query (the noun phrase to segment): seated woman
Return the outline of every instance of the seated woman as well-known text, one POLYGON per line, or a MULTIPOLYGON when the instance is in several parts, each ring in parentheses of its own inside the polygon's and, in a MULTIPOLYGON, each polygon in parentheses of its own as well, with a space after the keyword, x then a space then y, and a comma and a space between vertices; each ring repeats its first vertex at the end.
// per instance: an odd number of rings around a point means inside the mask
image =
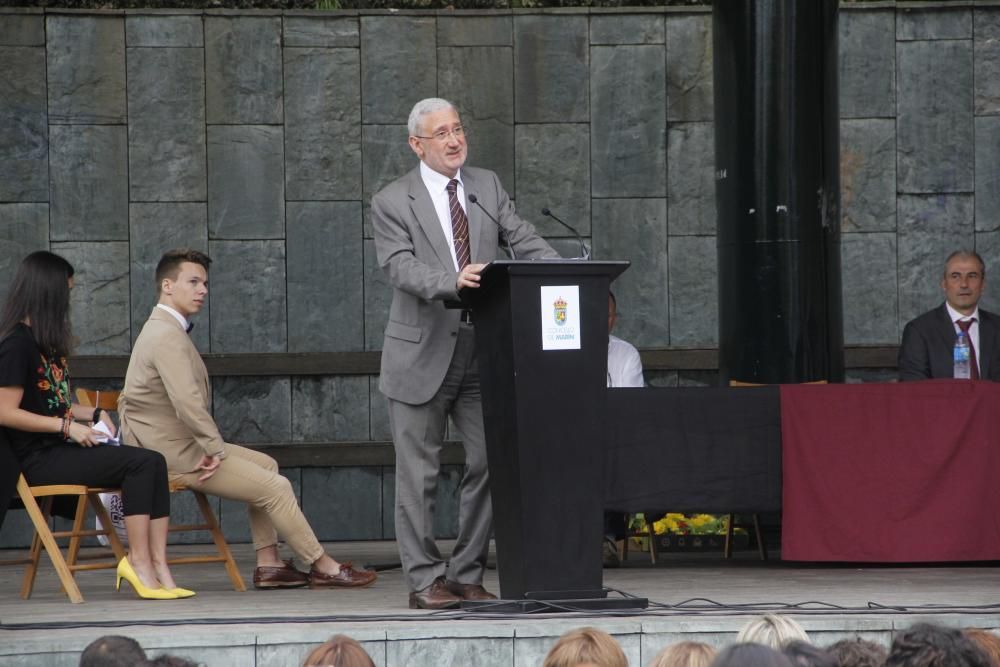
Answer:
POLYGON ((76 484, 121 488, 130 554, 117 564, 116 590, 124 577, 140 597, 148 599, 174 599, 193 596, 193 592, 176 586, 167 563, 166 548, 169 520, 169 490, 165 460, 160 453, 135 447, 100 446, 101 433, 83 422, 95 422, 95 417, 114 430, 113 422, 94 408, 72 404, 65 358, 69 355, 72 341, 69 308, 74 269, 63 257, 42 250, 28 255, 18 267, 0 322, 0 422, 29 485, 76 484))

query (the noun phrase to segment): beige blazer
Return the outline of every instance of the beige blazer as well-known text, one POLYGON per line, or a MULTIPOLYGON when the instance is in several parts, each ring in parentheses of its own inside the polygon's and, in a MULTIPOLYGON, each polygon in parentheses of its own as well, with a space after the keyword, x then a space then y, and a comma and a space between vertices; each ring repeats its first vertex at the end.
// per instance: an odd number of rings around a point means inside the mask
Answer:
POLYGON ((225 444, 210 411, 210 386, 207 370, 198 351, 177 319, 165 310, 155 307, 135 342, 127 370, 124 388, 119 399, 122 442, 158 451, 164 455, 170 474, 194 472, 203 456, 225 455, 225 444))

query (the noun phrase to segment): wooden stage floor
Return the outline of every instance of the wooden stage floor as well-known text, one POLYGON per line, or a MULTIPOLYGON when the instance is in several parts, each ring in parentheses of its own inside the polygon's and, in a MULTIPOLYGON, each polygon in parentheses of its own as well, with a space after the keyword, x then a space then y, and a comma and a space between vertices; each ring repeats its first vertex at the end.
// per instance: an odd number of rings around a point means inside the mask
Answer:
MULTIPOLYGON (((445 659, 433 651, 455 644, 447 655, 462 655, 461 643, 495 647, 473 664, 537 665, 554 638, 572 626, 599 625, 619 636, 634 665, 646 664, 658 647, 684 637, 721 645, 727 644, 750 615, 767 610, 794 615, 819 645, 847 636, 864 636, 888 643, 893 631, 922 619, 962 627, 1000 628, 1000 568, 993 563, 925 566, 833 566, 756 560, 756 552, 746 551, 727 562, 720 554, 667 554, 653 567, 646 554, 633 552, 624 567, 605 570, 605 586, 651 600, 646 612, 510 615, 409 610, 401 569, 384 569, 373 588, 358 590, 233 591, 220 564, 176 566, 178 584, 198 591, 196 598, 180 601, 142 601, 128 592, 114 593, 112 571, 82 572, 77 577, 86 602, 75 606, 60 592, 50 565, 43 569, 31 600, 19 599, 21 566, 0 567, 0 665, 71 665, 88 642, 104 633, 135 636, 146 648, 189 655, 208 665, 294 665, 307 648, 340 631, 364 640, 379 665, 460 664, 470 658, 445 659), (425 664, 416 658, 421 645, 429 651, 425 664), (513 661, 506 659, 508 642, 513 661)), ((369 564, 390 564, 398 560, 394 542, 330 543, 329 550, 337 559, 369 564)), ((251 545, 233 545, 249 586, 253 559, 251 545)), ((496 570, 489 569, 485 583, 489 590, 498 591, 496 570)), ((172 547, 172 553, 202 551, 204 547, 172 547)), ((19 552, 0 552, 1 559, 19 552)))

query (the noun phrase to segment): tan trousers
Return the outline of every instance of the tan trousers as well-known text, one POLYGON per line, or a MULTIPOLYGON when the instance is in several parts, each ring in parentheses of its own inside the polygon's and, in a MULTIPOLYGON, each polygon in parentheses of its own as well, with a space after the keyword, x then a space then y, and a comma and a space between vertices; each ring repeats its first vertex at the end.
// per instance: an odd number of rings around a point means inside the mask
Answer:
POLYGON ((202 471, 171 475, 171 480, 181 480, 190 487, 207 494, 247 503, 252 537, 256 550, 276 545, 279 535, 305 563, 312 564, 323 555, 324 551, 300 509, 290 482, 278 472, 278 464, 270 456, 241 446, 226 444, 226 456, 213 476, 204 482, 197 482, 202 471))

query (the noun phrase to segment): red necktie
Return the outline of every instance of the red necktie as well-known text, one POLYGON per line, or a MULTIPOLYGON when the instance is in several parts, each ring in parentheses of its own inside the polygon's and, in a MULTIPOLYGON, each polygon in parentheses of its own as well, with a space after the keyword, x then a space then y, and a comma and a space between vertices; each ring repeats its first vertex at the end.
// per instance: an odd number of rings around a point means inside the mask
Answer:
POLYGON ((968 320, 960 320, 956 322, 959 328, 965 333, 968 340, 970 355, 970 376, 972 380, 979 380, 979 374, 976 350, 969 332, 970 326, 976 321, 975 317, 968 320))
POLYGON ((458 179, 452 179, 446 187, 448 194, 453 233, 454 243, 459 272, 470 262, 469 228, 467 215, 457 199, 457 193, 458 179))

